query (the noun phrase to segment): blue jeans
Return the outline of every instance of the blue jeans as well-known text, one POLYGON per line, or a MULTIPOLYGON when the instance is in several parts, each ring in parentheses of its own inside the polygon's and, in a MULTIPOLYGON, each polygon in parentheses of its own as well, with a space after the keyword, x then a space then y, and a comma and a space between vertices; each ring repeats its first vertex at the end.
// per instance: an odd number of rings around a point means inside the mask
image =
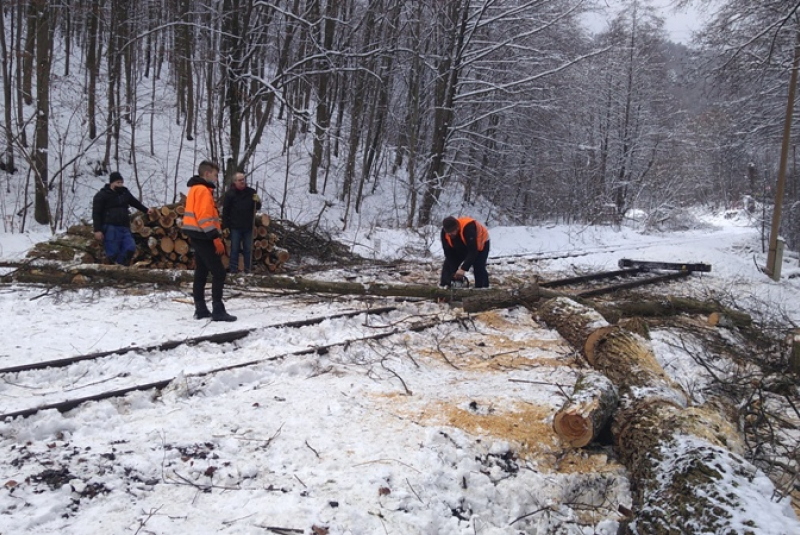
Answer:
POLYGON ((240 248, 243 256, 244 271, 249 272, 251 268, 252 238, 252 228, 248 229, 230 229, 231 248, 229 270, 232 274, 238 271, 240 248))
POLYGON ((128 265, 136 249, 135 243, 129 227, 125 226, 106 225, 104 229, 104 247, 107 258, 117 264, 128 265))

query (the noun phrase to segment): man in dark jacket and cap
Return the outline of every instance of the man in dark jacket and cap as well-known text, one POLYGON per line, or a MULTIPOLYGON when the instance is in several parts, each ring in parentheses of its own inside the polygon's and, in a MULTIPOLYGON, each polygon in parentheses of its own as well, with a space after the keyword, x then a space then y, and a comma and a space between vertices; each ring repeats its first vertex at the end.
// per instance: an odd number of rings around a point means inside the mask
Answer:
POLYGON ((116 264, 128 265, 136 249, 134 240, 130 230, 130 224, 129 205, 147 214, 151 211, 132 195, 128 189, 124 187, 124 180, 120 172, 112 172, 109 176, 109 182, 94 196, 92 213, 95 238, 103 244, 107 258, 116 264))
POLYGON ((230 188, 226 193, 223 204, 222 228, 230 230, 231 249, 230 254, 229 272, 233 274, 238 272, 240 249, 243 256, 243 264, 245 274, 251 270, 251 259, 253 240, 253 230, 255 213, 261 208, 261 201, 255 190, 247 185, 245 174, 241 172, 237 172, 230 188))

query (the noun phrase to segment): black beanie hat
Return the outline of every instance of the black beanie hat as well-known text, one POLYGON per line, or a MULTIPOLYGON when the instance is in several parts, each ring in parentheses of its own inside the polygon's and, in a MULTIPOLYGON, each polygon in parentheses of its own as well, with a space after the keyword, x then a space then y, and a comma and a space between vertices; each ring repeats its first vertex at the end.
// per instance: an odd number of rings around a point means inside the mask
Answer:
POLYGON ((442 221, 442 226, 445 231, 449 233, 454 231, 459 228, 459 224, 456 218, 452 216, 448 216, 442 221))
POLYGON ((109 176, 109 183, 113 183, 117 181, 121 181, 124 180, 122 176, 119 172, 111 172, 109 176))

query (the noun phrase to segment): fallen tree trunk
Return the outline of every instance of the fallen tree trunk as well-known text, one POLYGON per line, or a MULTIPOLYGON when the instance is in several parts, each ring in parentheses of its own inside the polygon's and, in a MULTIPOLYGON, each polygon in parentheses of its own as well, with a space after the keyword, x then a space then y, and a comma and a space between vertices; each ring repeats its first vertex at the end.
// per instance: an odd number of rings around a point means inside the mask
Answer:
POLYGON ((586 354, 586 343, 591 335, 601 329, 610 328, 610 325, 602 315, 593 309, 566 297, 558 297, 547 301, 538 308, 538 317, 550 327, 558 331, 561 336, 574 347, 580 350, 585 357, 586 354))
MULTIPOLYGON (((155 270, 112 265, 84 264, 65 267, 56 263, 20 264, 16 270, 0 278, 4 282, 16 282, 58 285, 83 285, 113 282, 120 283, 145 283, 167 285, 190 284, 193 280, 193 271, 181 270, 155 270)), ((305 278, 285 276, 262 276, 251 274, 246 278, 248 286, 307 293, 328 293, 342 295, 365 295, 391 297, 415 297, 429 299, 459 300, 472 295, 472 290, 449 290, 427 285, 409 285, 378 283, 359 283, 324 281, 305 278)))
MULTIPOLYGON (((567 299, 570 295, 533 284, 511 289, 497 289, 481 290, 469 289, 447 290, 431 285, 414 285, 379 283, 355 283, 317 280, 286 276, 261 276, 253 274, 246 279, 249 286, 316 293, 411 297, 461 301, 465 311, 470 313, 521 305, 533 309, 539 304, 539 300, 560 297, 567 299)), ((17 270, 1 277, 2 281, 64 285, 101 283, 105 281, 163 284, 169 285, 190 282, 193 278, 193 272, 180 269, 150 269, 142 264, 132 269, 121 266, 95 264, 91 263, 68 266, 59 265, 54 261, 30 260, 19 263, 6 263, 5 267, 17 270)), ((562 331, 576 325, 607 326, 606 316, 616 322, 622 317, 672 315, 682 313, 706 313, 717 310, 737 326, 748 326, 751 322, 749 315, 716 305, 684 298, 670 297, 664 302, 625 302, 614 304, 604 304, 581 300, 581 312, 568 309, 573 300, 561 301, 563 310, 550 311, 539 309, 539 315, 551 315, 545 321, 562 331), (596 309, 591 319, 584 322, 563 321, 575 313, 588 314, 587 306, 596 309)), ((563 337, 578 347, 585 338, 584 333, 577 332, 563 337)), ((174 246, 176 251, 186 243, 176 239, 174 246)), ((275 247, 273 253, 281 256, 281 249, 275 247)), ((280 257, 279 262, 285 262, 285 257, 280 257)))
POLYGON ((731 321, 736 327, 749 327, 752 323, 751 315, 725 307, 713 302, 706 302, 684 297, 668 296, 664 299, 649 301, 618 301, 606 304, 599 304, 593 307, 611 322, 615 323, 620 317, 667 317, 682 314, 720 314, 731 321))
POLYGON ((554 430, 560 438, 574 447, 582 447, 594 440, 606 425, 616 409, 619 401, 617 389, 610 380, 603 375, 595 372, 591 372, 581 376, 575 384, 571 397, 555 415, 553 425, 554 430))
POLYGON ((556 291, 544 289, 534 283, 533 284, 510 290, 471 291, 463 300, 463 307, 466 312, 478 312, 500 308, 505 308, 522 305, 528 308, 534 308, 537 301, 542 298, 550 298, 565 295, 556 291))
MULTIPOLYGON (((781 505, 769 501, 774 488, 767 478, 741 456, 742 444, 736 428, 714 409, 687 407, 687 396, 664 372, 645 340, 639 336, 599 320, 595 311, 560 297, 541 306, 541 317, 583 352, 596 369, 603 372, 619 390, 621 409, 614 414, 611 428, 616 452, 631 474, 634 518, 625 522, 619 533, 668 535, 674 533, 759 533, 757 519, 742 518, 753 506, 753 500, 761 500, 758 507, 785 518, 781 505)), ((800 521, 786 517, 787 532, 800 532, 800 521)))

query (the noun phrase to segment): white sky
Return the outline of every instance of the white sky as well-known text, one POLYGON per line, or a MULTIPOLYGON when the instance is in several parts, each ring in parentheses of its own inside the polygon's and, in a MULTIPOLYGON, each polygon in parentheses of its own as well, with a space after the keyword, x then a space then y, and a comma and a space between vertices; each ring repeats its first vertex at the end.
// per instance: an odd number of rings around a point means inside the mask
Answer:
MULTIPOLYGON (((624 470, 599 449, 565 454, 551 430, 552 416, 577 376, 572 349, 523 309, 480 314, 463 323, 448 323, 418 334, 402 333, 378 342, 356 343, 319 355, 277 357, 301 349, 408 327, 411 322, 454 318, 459 312, 442 303, 349 300, 344 298, 274 295, 238 284, 227 287, 227 308, 241 319, 233 325, 193 320, 188 288, 147 293, 91 289, 72 291, 13 285, 0 288, 0 367, 199 336, 227 330, 255 328, 255 333, 233 344, 182 346, 174 350, 124 354, 41 372, 2 374, 0 404, 6 412, 177 376, 159 396, 144 391, 118 399, 85 404, 63 415, 53 410, 0 423, 0 533, 106 535, 110 533, 205 534, 311 533, 315 526, 332 535, 388 533, 410 535, 501 535, 554 532, 609 535, 616 533, 616 505, 631 505, 624 470), (399 308, 386 316, 331 320, 299 329, 269 327, 282 322, 389 304, 399 308), (256 359, 262 363, 204 376, 191 374, 256 359), (600 505, 585 528, 579 529, 581 503, 600 505), (511 451, 521 456, 509 466, 504 457, 511 451)), ((758 231, 740 213, 731 219, 715 218, 710 226, 681 233, 644 235, 627 228, 617 231, 593 227, 490 227, 493 255, 489 270, 495 284, 515 284, 539 275, 549 278, 615 268, 619 258, 711 263, 713 271, 676 285, 673 292, 734 292, 743 304, 767 301, 800 321, 800 278, 773 282, 758 271, 753 260, 760 261, 758 231)), ((732 528, 743 534, 747 521, 756 521, 755 535, 800 533, 800 523, 786 503, 771 502, 772 483, 759 473, 745 496, 724 457, 717 465, 729 482, 722 495, 740 495, 747 507, 732 512, 732 528)), ((408 259, 408 270, 366 269, 335 271, 320 276, 337 280, 436 283, 438 260, 408 259)), ((359 246, 383 259, 424 246, 419 235, 375 228, 359 246)), ((703 380, 701 370, 665 342, 669 333, 654 331, 656 356, 690 389, 703 380)), ((0 235, 3 260, 18 258, 40 235, 0 235)), ((786 258, 784 276, 800 273, 796 258, 786 258)))
MULTIPOLYGON (((657 8, 665 19, 665 29, 673 41, 685 44, 689 44, 693 32, 699 30, 707 17, 706 8, 699 9, 695 6, 691 6, 678 11, 674 9, 672 0, 646 0, 649 5, 657 8)), ((629 0, 599 0, 598 3, 601 7, 605 6, 607 13, 604 15, 600 13, 587 16, 586 23, 592 32, 602 31, 605 27, 607 20, 611 18, 625 5, 630 4, 629 0)), ((705 2, 706 6, 711 2, 705 2)))

